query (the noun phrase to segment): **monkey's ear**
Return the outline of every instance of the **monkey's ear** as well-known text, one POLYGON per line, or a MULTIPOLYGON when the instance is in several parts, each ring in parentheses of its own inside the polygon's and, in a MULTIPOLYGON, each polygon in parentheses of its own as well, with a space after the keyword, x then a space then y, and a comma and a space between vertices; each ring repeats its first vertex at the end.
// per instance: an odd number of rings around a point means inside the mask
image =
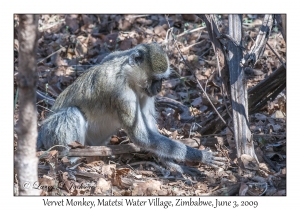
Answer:
POLYGON ((138 66, 143 62, 144 56, 142 52, 137 50, 136 50, 132 52, 129 57, 129 64, 132 66, 138 66))

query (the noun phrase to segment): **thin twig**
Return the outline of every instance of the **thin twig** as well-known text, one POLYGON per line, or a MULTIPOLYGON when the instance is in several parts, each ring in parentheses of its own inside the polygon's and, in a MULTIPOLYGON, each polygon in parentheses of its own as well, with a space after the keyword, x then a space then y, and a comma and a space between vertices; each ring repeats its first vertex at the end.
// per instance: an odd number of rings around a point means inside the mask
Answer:
POLYGON ((39 61, 37 64, 42 63, 42 62, 50 57, 55 54, 63 50, 63 49, 67 49, 64 47, 61 48, 47 56, 47 57, 39 61))
MULTIPOLYGON (((286 137, 286 135, 278 134, 251 134, 256 137, 261 136, 267 136, 282 137, 286 137)), ((216 136, 225 136, 229 134, 208 134, 206 135, 201 135, 201 137, 205 137, 216 136)))
POLYGON ((136 15, 129 18, 133 18, 136 19, 134 18, 146 17, 150 15, 136 15))
POLYGON ((202 27, 200 27, 198 28, 192 29, 185 31, 182 33, 178 35, 177 34, 177 38, 187 34, 190 33, 192 33, 206 28, 206 26, 202 27))
POLYGON ((141 161, 137 162, 128 164, 126 164, 132 166, 136 165, 140 165, 144 164, 153 166, 153 167, 159 171, 164 175, 166 172, 166 170, 162 168, 158 165, 152 162, 148 161, 141 161))
POLYGON ((168 24, 169 28, 171 28, 170 25, 169 21, 168 20, 168 16, 169 15, 165 14, 165 18, 168 24))
MULTIPOLYGON (((195 122, 193 122, 190 128, 189 133, 189 137, 187 138, 190 138, 192 132, 195 126, 195 122)), ((193 111, 192 110, 192 112, 193 112, 193 111)))
POLYGON ((131 166, 127 163, 126 165, 132 170, 135 172, 137 171, 131 166))
POLYGON ((200 31, 200 32, 196 40, 197 41, 199 41, 201 37, 203 31, 200 31))
POLYGON ((203 42, 207 40, 201 40, 201 41, 190 45, 185 48, 190 48, 196 45, 203 43, 203 42))
MULTIPOLYGON (((257 196, 261 196, 267 191, 268 187, 267 182, 259 183, 255 183, 251 182, 253 183, 245 183, 248 185, 254 185, 255 187, 259 186, 259 188, 263 187, 264 184, 264 191, 257 196)), ((252 192, 251 190, 248 190, 247 193, 253 196, 256 196, 257 194, 252 192)))
POLYGON ((36 105, 43 108, 48 111, 53 113, 55 112, 51 110, 41 105, 40 105, 37 103, 36 105))
POLYGON ((253 134, 253 136, 273 136, 282 137, 286 137, 286 135, 278 134, 253 134))
MULTIPOLYGON (((203 57, 206 53, 210 51, 210 47, 200 55, 199 58, 203 57)), ((207 61, 205 59, 202 60, 207 61)))
POLYGON ((273 49, 269 44, 270 43, 266 42, 267 45, 270 49, 275 55, 281 63, 285 68, 286 70, 286 65, 285 64, 279 56, 273 49))
POLYGON ((15 98, 14 105, 14 110, 15 112, 17 102, 18 100, 19 91, 19 87, 17 87, 15 98))

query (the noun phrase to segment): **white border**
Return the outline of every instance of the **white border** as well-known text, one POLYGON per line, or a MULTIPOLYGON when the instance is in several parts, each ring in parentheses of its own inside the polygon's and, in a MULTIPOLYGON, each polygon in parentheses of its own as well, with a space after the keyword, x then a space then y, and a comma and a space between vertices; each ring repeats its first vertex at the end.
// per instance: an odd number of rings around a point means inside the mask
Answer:
MULTIPOLYGON (((297 101, 300 96, 297 84, 299 84, 299 49, 296 48, 299 46, 299 13, 296 4, 288 1, 259 1, 255 0, 249 1, 224 1, 219 0, 209 1, 200 0, 180 1, 159 1, 155 0, 147 1, 72 1, 61 1, 56 0, 46 1, 33 1, 31 0, 21 1, 13 0, 15 1, 5 2, 6 6, 2 5, 0 22, 1 30, 1 74, 0 85, 1 107, 0 111, 1 121, 1 158, 2 166, 0 184, 1 188, 0 192, 2 205, 3 209, 12 208, 21 208, 38 209, 43 208, 43 204, 42 197, 14 197, 13 192, 13 78, 13 13, 110 13, 114 14, 121 13, 155 13, 159 14, 174 13, 238 13, 242 14, 247 13, 287 13, 287 40, 288 74, 287 72, 288 124, 287 157, 288 163, 287 172, 288 176, 287 181, 287 197, 218 197, 221 200, 255 200, 259 201, 259 205, 257 209, 282 209, 286 207, 293 209, 298 209, 299 205, 296 199, 299 199, 298 178, 299 172, 299 157, 296 157, 299 153, 298 125, 299 117, 298 111, 299 109, 297 101)), ((46 197, 52 200, 59 200, 64 199, 61 197, 46 197)), ((203 197, 203 199, 215 201, 216 197, 203 197)), ((175 198, 165 196, 164 200, 175 200, 175 198)), ((90 197, 88 199, 96 199, 100 197, 94 198, 90 197)), ((70 209, 75 207, 63 207, 70 209)), ((76 197, 77 200, 82 199, 76 197)))

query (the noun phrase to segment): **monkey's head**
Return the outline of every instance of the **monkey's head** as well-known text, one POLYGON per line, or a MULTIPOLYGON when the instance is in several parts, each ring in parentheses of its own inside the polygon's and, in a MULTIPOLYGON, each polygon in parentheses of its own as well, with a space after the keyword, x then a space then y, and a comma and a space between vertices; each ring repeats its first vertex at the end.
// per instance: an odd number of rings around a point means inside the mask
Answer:
POLYGON ((129 64, 132 69, 131 73, 137 86, 143 90, 148 96, 153 96, 160 92, 162 79, 168 78, 170 73, 169 62, 168 57, 165 51, 156 43, 152 43, 150 44, 141 44, 130 50, 129 60, 129 64))

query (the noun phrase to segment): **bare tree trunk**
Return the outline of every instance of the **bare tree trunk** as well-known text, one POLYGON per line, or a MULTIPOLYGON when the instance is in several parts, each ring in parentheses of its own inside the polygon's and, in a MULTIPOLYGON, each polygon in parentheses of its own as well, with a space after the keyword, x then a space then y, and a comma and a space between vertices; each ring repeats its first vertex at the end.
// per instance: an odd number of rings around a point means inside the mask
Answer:
POLYGON ((276 13, 275 18, 280 27, 280 30, 285 41, 286 43, 286 14, 277 14, 276 13))
POLYGON ((18 136, 17 149, 15 157, 15 167, 17 175, 19 187, 19 195, 39 195, 39 191, 32 187, 38 180, 37 170, 38 160, 36 156, 37 123, 37 112, 35 103, 36 101, 36 86, 37 82, 36 63, 37 39, 37 31, 38 15, 19 15, 20 22, 18 31, 19 49, 19 75, 18 79, 19 93, 19 120, 16 129, 18 136))
POLYGON ((281 21, 282 21, 281 25, 282 27, 282 31, 283 37, 286 43, 286 14, 282 14, 281 17, 281 21))
POLYGON ((230 75, 231 95, 233 114, 234 134, 237 150, 238 159, 242 154, 246 154, 256 158, 250 131, 248 117, 248 96, 247 87, 242 68, 240 64, 243 57, 241 46, 242 40, 242 19, 241 15, 229 15, 229 35, 235 42, 229 40, 228 52, 228 60, 230 75))
POLYGON ((255 44, 252 46, 250 51, 246 54, 244 60, 243 58, 242 62, 244 66, 253 65, 256 63, 259 58, 263 53, 272 28, 273 22, 273 15, 267 14, 269 15, 265 15, 263 23, 261 27, 258 35, 256 38, 255 44))

